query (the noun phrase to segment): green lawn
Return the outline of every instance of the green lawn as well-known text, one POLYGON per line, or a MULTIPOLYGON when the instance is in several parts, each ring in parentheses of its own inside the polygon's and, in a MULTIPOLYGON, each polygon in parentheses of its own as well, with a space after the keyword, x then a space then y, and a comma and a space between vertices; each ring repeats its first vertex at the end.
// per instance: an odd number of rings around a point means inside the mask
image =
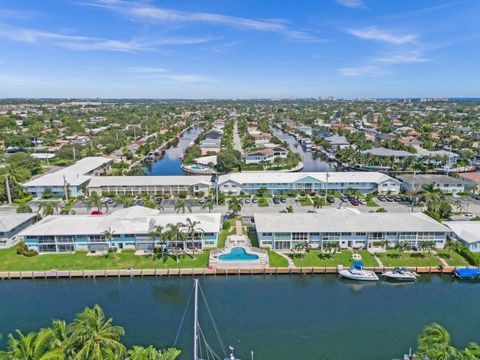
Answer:
POLYGON ((288 267, 288 261, 280 255, 274 251, 272 250, 268 250, 269 262, 269 266, 272 267, 288 267))
MULTIPOLYGON (((303 261, 302 259, 302 255, 298 254, 293 255, 289 255, 293 260, 297 267, 335 267, 338 265, 348 266, 352 265, 352 257, 353 251, 343 251, 335 254, 330 257, 323 253, 319 250, 311 250, 309 253, 305 254, 303 261)), ((377 267, 378 264, 372 255, 365 250, 357 251, 362 256, 362 260, 366 267, 377 267)))
POLYGON ((378 204, 372 199, 368 199, 366 200, 367 204, 365 204, 369 207, 378 207, 378 204))
POLYGON ((442 257, 450 266, 465 266, 469 265, 466 259, 464 258, 458 253, 454 251, 449 252, 448 250, 437 250, 438 255, 442 257))
POLYGON ((266 198, 259 198, 258 202, 258 206, 261 207, 267 207, 269 206, 268 201, 266 198))
POLYGON ((208 267, 209 252, 205 250, 202 254, 197 254, 194 260, 190 255, 180 256, 179 263, 176 262, 174 257, 168 257, 165 262, 161 259, 153 259, 153 256, 137 256, 132 252, 126 252, 118 254, 116 260, 113 255, 105 256, 88 256, 84 253, 39 255, 32 257, 26 257, 22 255, 17 255, 15 248, 0 250, 0 271, 33 271, 57 269, 58 270, 84 270, 107 269, 125 269, 129 268, 140 269, 150 269, 157 268, 161 269, 172 268, 201 268, 208 267))
POLYGON ((427 266, 439 266, 441 263, 439 259, 435 255, 431 254, 424 253, 423 257, 419 256, 419 253, 406 253, 400 252, 393 250, 388 250, 387 253, 379 253, 378 256, 381 260, 384 266, 390 267, 403 266, 413 267, 420 266, 418 267, 427 266))
POLYGON ((225 242, 228 236, 231 235, 235 235, 236 231, 234 227, 233 229, 227 230, 229 229, 220 231, 219 236, 218 234, 217 246, 218 248, 222 248, 225 247, 225 242))
POLYGON ((309 206, 313 205, 312 200, 307 196, 303 196, 305 197, 300 197, 298 200, 299 203, 303 206, 309 206))

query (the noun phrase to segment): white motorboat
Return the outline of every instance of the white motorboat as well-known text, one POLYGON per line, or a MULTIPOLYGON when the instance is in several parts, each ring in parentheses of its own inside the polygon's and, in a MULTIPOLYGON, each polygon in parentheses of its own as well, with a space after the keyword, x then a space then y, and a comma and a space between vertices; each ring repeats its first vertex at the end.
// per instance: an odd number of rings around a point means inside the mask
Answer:
POLYGON ((383 273, 382 274, 383 277, 389 280, 398 281, 415 281, 419 275, 415 272, 409 271, 405 268, 401 267, 397 267, 391 271, 387 271, 383 273))
POLYGON ((339 267, 338 274, 342 277, 348 279, 362 281, 378 281, 379 279, 375 272, 368 270, 364 270, 363 267, 364 266, 363 262, 357 261, 353 262, 353 266, 348 269, 344 269, 343 267, 339 267))

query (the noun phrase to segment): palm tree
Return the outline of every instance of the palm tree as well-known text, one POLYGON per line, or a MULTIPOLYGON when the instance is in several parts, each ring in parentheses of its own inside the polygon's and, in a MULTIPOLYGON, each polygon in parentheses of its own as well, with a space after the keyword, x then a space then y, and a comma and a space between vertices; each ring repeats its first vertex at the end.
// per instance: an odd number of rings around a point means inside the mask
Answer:
POLYGON ((178 200, 175 205, 174 210, 175 208, 176 213, 179 213, 180 211, 183 213, 185 213, 185 210, 188 209, 190 213, 192 211, 191 207, 187 206, 184 200, 178 200))
POLYGON ((386 239, 383 239, 381 242, 381 244, 384 249, 384 250, 388 250, 390 246, 390 241, 386 239))
POLYGON ((131 198, 126 195, 122 194, 115 197, 115 201, 116 203, 121 205, 125 208, 129 207, 133 205, 133 202, 131 198))
POLYGON ((118 354, 122 359, 126 352, 124 347, 119 340, 124 334, 124 330, 121 326, 112 326, 112 318, 106 320, 102 309, 97 304, 92 308, 87 308, 77 316, 73 323, 69 325, 69 332, 71 335, 67 342, 73 348, 77 349, 74 360, 102 359, 107 358, 110 353, 118 354))
POLYGON ((165 240, 164 227, 160 225, 156 225, 158 226, 154 226, 153 230, 149 232, 149 236, 152 240, 154 244, 154 248, 155 246, 155 241, 159 240, 160 244, 160 247, 162 251, 162 258, 165 251, 164 244, 165 240))
POLYGON ((108 228, 108 229, 103 232, 102 231, 102 235, 109 243, 109 245, 111 245, 109 249, 109 252, 112 252, 114 255, 114 259, 116 259, 116 250, 117 250, 115 246, 113 246, 112 241, 113 240, 115 231, 110 228, 108 228))
POLYGON ((323 205, 323 199, 319 196, 318 195, 314 197, 312 201, 313 205, 313 207, 317 209, 322 207, 323 205))
POLYGON ((9 350, 4 358, 8 359, 31 360, 60 360, 64 358, 61 348, 55 348, 55 337, 54 332, 50 329, 41 329, 38 333, 32 332, 26 335, 24 335, 21 331, 17 330, 18 339, 11 334, 8 336, 9 350))
POLYGON ((32 213, 33 211, 33 210, 26 202, 22 202, 20 203, 19 203, 16 209, 16 212, 19 213, 32 213))
POLYGON ((46 201, 39 204, 38 212, 42 214, 42 216, 55 215, 53 214, 57 211, 58 213, 58 205, 56 202, 52 201, 46 201))
POLYGON ((201 208, 204 209, 208 209, 209 213, 213 210, 215 205, 211 196, 205 201, 201 208))
POLYGON ((127 352, 127 360, 159 360, 160 358, 160 351, 155 348, 152 346, 145 347, 139 346, 133 346, 133 348, 127 352))
POLYGON ((92 192, 89 197, 87 201, 87 210, 89 211, 94 207, 96 207, 98 212, 100 212, 102 208, 102 204, 101 197, 96 192, 92 192))
MULTIPOLYGON (((174 243, 176 248, 177 247, 177 243, 181 235, 182 231, 182 225, 181 223, 173 224, 170 223, 166 225, 167 231, 167 239, 174 243)), ((175 251, 176 256, 176 260, 178 263, 178 251, 175 251)))
POLYGON ((195 239, 194 239, 196 234, 201 234, 201 238, 203 238, 204 234, 204 230, 202 229, 197 226, 201 224, 200 221, 193 221, 189 218, 187 218, 186 221, 185 226, 188 237, 191 241, 192 245, 193 257, 195 260, 195 239))
POLYGON ((174 348, 167 348, 160 351, 160 356, 159 360, 176 360, 181 353, 181 350, 174 348))
POLYGON ((418 345, 416 354, 425 359, 460 359, 460 352, 450 344, 450 336, 446 329, 436 323, 434 323, 424 328, 417 340, 418 345))
POLYGON ((228 209, 231 211, 236 215, 241 211, 243 203, 243 200, 239 198, 233 198, 229 200, 228 205, 228 209))

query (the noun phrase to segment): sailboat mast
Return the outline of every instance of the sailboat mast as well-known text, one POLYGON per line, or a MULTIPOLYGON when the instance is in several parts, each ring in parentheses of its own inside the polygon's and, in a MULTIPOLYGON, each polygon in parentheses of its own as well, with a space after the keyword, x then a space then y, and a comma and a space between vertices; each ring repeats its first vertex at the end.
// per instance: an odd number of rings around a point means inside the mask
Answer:
POLYGON ((195 290, 194 299, 194 337, 193 335, 194 341, 194 356, 193 360, 197 360, 198 358, 198 331, 197 327, 198 323, 198 279, 194 279, 194 286, 195 290))

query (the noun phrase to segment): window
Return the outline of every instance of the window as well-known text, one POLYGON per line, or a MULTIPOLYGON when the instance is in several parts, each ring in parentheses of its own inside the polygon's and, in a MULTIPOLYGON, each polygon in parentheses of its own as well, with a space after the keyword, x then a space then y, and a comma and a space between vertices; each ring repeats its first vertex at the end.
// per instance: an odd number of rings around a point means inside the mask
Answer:
POLYGON ((275 233, 275 239, 278 240, 290 240, 291 238, 290 233, 275 233))
POLYGON ((301 240, 299 241, 304 241, 308 240, 308 233, 292 233, 292 240, 297 240, 295 241, 301 240))
POLYGON ((270 232, 265 232, 264 231, 263 236, 267 237, 271 237, 273 234, 270 232))

